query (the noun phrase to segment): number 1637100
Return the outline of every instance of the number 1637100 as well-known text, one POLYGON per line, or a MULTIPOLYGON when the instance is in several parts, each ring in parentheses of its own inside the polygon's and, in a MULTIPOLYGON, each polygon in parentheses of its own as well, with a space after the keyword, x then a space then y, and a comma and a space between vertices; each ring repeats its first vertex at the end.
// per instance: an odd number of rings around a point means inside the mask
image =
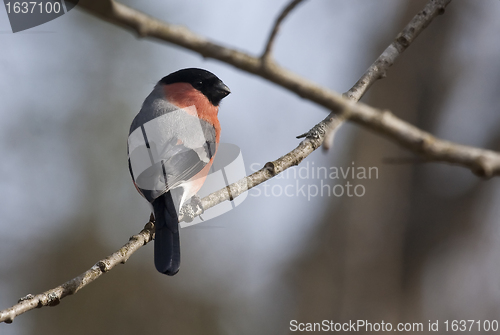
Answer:
POLYGON ((61 6, 60 2, 49 2, 51 1, 43 2, 38 2, 34 1, 32 2, 9 2, 5 3, 8 14, 14 13, 18 14, 19 13, 25 14, 32 13, 59 13, 61 10, 61 6))

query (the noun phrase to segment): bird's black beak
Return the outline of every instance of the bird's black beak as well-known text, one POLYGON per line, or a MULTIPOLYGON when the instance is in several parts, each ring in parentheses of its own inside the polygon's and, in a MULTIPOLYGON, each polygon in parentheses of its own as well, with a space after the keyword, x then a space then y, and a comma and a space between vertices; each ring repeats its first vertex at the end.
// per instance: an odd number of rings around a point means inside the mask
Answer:
POLYGON ((219 82, 215 84, 208 90, 204 92, 204 93, 210 101, 214 106, 219 106, 221 100, 231 93, 230 89, 221 81, 219 81, 219 82))
POLYGON ((216 87, 216 88, 219 93, 221 97, 221 99, 225 97, 231 93, 231 92, 228 86, 227 86, 222 82, 220 82, 216 87))

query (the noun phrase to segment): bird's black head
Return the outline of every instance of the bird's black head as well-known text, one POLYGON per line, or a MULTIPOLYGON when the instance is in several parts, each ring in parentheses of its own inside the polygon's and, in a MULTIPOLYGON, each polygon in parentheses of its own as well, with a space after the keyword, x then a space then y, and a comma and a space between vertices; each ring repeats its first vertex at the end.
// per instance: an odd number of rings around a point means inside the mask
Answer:
POLYGON ((160 80, 160 83, 167 85, 177 83, 188 83, 205 95, 214 106, 218 106, 221 100, 230 93, 230 89, 216 76, 212 73, 203 69, 193 68, 187 68, 172 73, 160 80))

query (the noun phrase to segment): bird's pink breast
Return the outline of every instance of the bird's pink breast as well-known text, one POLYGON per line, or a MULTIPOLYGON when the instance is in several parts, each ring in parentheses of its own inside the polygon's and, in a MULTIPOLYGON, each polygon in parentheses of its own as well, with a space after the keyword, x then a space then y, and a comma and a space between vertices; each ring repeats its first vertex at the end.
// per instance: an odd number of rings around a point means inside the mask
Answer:
POLYGON ((214 126, 216 133, 216 142, 219 143, 220 131, 220 125, 217 117, 218 111, 218 107, 213 105, 204 94, 194 88, 188 83, 173 83, 175 84, 164 85, 165 95, 168 101, 181 108, 185 108, 188 113, 192 115, 196 115, 200 118, 208 122, 214 126), (196 114, 192 109, 186 108, 191 106, 196 106, 196 114))

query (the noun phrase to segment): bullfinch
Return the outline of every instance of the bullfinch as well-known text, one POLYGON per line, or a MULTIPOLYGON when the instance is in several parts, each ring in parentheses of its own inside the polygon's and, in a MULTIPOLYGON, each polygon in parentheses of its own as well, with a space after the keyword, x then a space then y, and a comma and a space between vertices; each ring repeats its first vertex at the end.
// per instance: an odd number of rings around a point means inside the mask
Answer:
POLYGON ((144 102, 140 111, 131 124, 128 142, 129 169, 135 186, 139 193, 151 204, 155 219, 154 261, 156 269, 160 272, 172 276, 179 272, 180 262, 179 211, 185 202, 195 196, 203 184, 211 166, 218 147, 221 129, 218 119, 219 104, 231 91, 215 74, 202 69, 188 68, 170 74, 159 81, 144 102))

